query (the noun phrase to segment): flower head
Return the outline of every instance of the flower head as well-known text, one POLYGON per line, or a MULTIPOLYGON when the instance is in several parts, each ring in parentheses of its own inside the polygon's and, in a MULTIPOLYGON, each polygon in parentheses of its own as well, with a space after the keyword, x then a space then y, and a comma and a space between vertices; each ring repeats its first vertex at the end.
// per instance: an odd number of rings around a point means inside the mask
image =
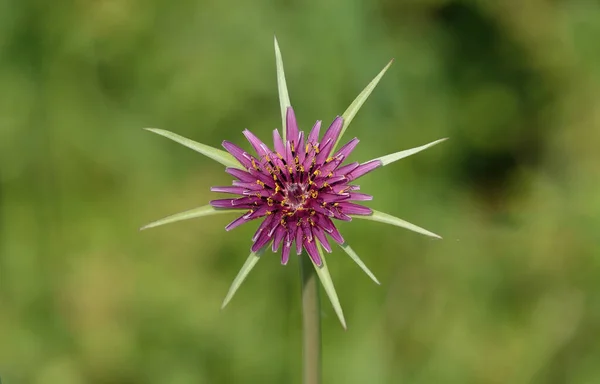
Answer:
POLYGON ((253 243, 249 257, 236 277, 224 301, 223 306, 227 304, 259 259, 262 252, 270 245, 274 252, 281 248, 281 263, 286 264, 294 244, 297 255, 306 250, 341 322, 345 325, 342 310, 330 277, 322 250, 332 251, 328 238, 333 239, 372 280, 379 283, 373 274, 345 241, 335 226, 334 220, 350 221, 355 217, 402 227, 428 236, 441 238, 435 234, 394 216, 362 206, 356 202, 371 200, 372 196, 358 192, 360 187, 353 182, 368 172, 429 148, 445 140, 441 139, 418 147, 386 155, 360 164, 356 162, 343 164, 360 140, 354 138, 336 151, 338 143, 349 124, 390 66, 392 61, 368 84, 341 116, 336 117, 320 140, 321 121, 317 121, 307 136, 298 127, 287 90, 280 50, 275 39, 277 77, 283 128, 281 134, 277 130, 273 130, 273 148, 269 147, 247 129, 243 133, 255 151, 253 155, 229 141, 223 141, 225 151, 185 138, 174 133, 159 129, 146 129, 186 146, 226 166, 226 172, 235 178, 232 186, 212 187, 211 191, 237 195, 239 197, 214 200, 207 205, 169 216, 146 225, 142 229, 193 218, 238 211, 242 215, 226 226, 227 231, 258 218, 263 219, 252 239, 253 243))
POLYGON ((350 221, 352 215, 371 215, 373 210, 355 203, 359 201, 371 200, 372 196, 357 192, 361 188, 351 183, 361 176, 382 165, 378 159, 361 164, 355 162, 342 165, 359 142, 356 137, 334 153, 332 149, 340 134, 343 124, 343 117, 337 116, 319 141, 321 122, 317 121, 308 135, 299 130, 292 107, 287 107, 287 140, 283 140, 278 130, 273 131, 273 150, 246 129, 244 134, 256 152, 255 157, 231 142, 224 141, 222 146, 244 166, 243 170, 236 168, 226 168, 227 172, 236 178, 232 186, 210 188, 212 191, 242 195, 236 198, 214 200, 209 203, 217 209, 244 209, 249 210, 226 226, 227 231, 255 219, 264 218, 253 237, 252 251, 256 252, 270 243, 274 252, 282 248, 282 264, 287 264, 293 244, 299 256, 304 248, 315 264, 321 266, 322 260, 317 248, 317 241, 330 253, 331 247, 326 236, 343 245, 344 240, 331 219, 350 221))

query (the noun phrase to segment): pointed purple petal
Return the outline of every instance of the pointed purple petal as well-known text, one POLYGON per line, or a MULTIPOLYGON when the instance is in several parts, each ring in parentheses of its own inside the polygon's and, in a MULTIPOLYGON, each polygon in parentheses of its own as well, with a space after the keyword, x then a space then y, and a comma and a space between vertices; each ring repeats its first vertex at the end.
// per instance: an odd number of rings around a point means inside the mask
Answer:
POLYGON ((298 135, 299 135, 297 121, 292 107, 288 107, 286 117, 286 137, 288 142, 293 142, 295 146, 297 145, 298 135))
MULTIPOLYGON (((337 116, 332 123, 324 135, 323 139, 320 142, 325 143, 329 140, 333 141, 332 146, 336 142, 341 131, 343 124, 343 119, 341 116, 337 116)), ((327 156, 330 154, 328 153, 325 155, 327 156)))
POLYGON ((335 172, 336 175, 345 175, 350 172, 357 168, 359 165, 359 163, 358 162, 354 162, 345 165, 337 169, 335 172))
MULTIPOLYGON (((233 203, 234 199, 215 199, 217 200, 212 200, 208 203, 215 208, 234 208, 233 203)), ((236 207, 236 209, 238 208, 240 207, 236 207)))
POLYGON ((270 151, 267 146, 250 131, 246 129, 243 132, 244 135, 250 143, 255 150, 258 155, 262 158, 263 157, 268 153, 270 152, 270 151))
POLYGON ((273 136, 274 148, 277 153, 282 154, 285 152, 283 141, 277 129, 276 128, 273 132, 273 136))
POLYGON ((273 236, 274 239, 272 245, 272 251, 275 252, 277 251, 283 239, 287 232, 285 228, 283 226, 279 226, 276 230, 273 236))
POLYGON ((372 160, 359 166, 354 170, 347 175, 347 177, 349 181, 354 180, 379 167, 383 165, 382 164, 381 161, 377 160, 372 160))
POLYGON ((346 202, 341 202, 340 204, 339 202, 339 207, 344 214, 349 215, 369 215, 373 212, 371 208, 365 207, 354 203, 346 202))
POLYGON ((226 168, 226 173, 230 174, 238 179, 243 182, 252 182, 252 183, 256 181, 256 179, 246 171, 235 168, 226 168))
POLYGON ((263 231, 267 232, 268 233, 267 227, 270 227, 274 217, 274 215, 268 215, 259 226, 254 235, 252 238, 252 241, 255 242, 263 231))
POLYGON ((216 192, 234 194, 239 194, 239 195, 243 194, 246 190, 246 188, 237 186, 219 186, 215 187, 211 187, 210 189, 212 192, 216 192))
POLYGON ((328 217, 322 216, 318 216, 317 223, 320 227, 334 239, 337 243, 341 244, 345 243, 343 238, 333 223, 328 217))
POLYGON ((307 143, 311 144, 315 144, 319 142, 319 136, 321 124, 320 120, 316 121, 316 122, 311 130, 307 140, 307 143))
POLYGON ((227 225, 225 228, 226 231, 229 231, 235 228, 240 225, 247 223, 249 220, 245 218, 245 215, 242 215, 227 225))
POLYGON ((295 241, 296 239, 296 251, 297 255, 300 255, 302 253, 303 237, 303 232, 299 226, 296 226, 295 241))
POLYGON ((261 217, 266 215, 269 210, 270 206, 269 208, 266 204, 263 204, 256 209, 252 209, 250 213, 246 214, 245 217, 246 219, 250 220, 261 217))
POLYGON ((347 158, 355 148, 359 141, 356 137, 340 148, 334 157, 343 156, 343 158, 347 158))
POLYGON ((348 194, 341 194, 325 193, 321 193, 320 195, 319 193, 319 198, 323 201, 327 203, 333 203, 342 201, 348 199, 350 195, 348 194))
POLYGON ((324 140, 326 139, 324 139, 319 147, 319 152, 316 156, 316 161, 318 166, 319 165, 323 164, 326 159, 328 158, 334 143, 335 142, 330 139, 324 140))
POLYGON ((367 194, 352 192, 348 195, 350 195, 349 200, 360 201, 369 201, 373 199, 373 196, 367 194))
POLYGON ((320 267, 322 263, 321 257, 318 251, 316 243, 314 240, 310 241, 305 239, 304 243, 304 247, 306 250, 309 256, 316 265, 320 267))
POLYGON ((332 251, 331 247, 324 232, 320 227, 316 226, 315 225, 312 229, 313 234, 318 240, 326 251, 329 253, 333 252, 332 251))
POLYGON ((291 243, 284 242, 283 246, 282 247, 282 254, 281 263, 282 265, 286 265, 288 262, 291 249, 291 243))
POLYGON ((268 235, 267 231, 263 231, 259 236, 256 242, 252 245, 251 250, 252 252, 256 252, 263 248, 271 239, 268 235))
POLYGON ((222 146, 242 164, 246 168, 250 168, 252 165, 252 156, 238 146, 228 141, 223 141, 222 146))

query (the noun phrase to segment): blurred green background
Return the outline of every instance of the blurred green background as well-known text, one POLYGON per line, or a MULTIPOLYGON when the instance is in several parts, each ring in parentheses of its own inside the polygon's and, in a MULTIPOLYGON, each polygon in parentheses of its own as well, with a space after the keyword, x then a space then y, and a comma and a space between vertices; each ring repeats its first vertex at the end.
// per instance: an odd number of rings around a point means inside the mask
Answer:
POLYGON ((308 130, 318 118, 329 124, 393 56, 395 63, 355 119, 345 137, 362 139, 352 159, 365 160, 449 136, 448 142, 361 178, 362 190, 377 196, 368 206, 396 215, 445 236, 440 242, 398 228, 362 221, 339 224, 343 234, 383 284, 376 287, 339 248, 327 259, 350 328, 343 332, 327 299, 323 299, 324 383, 600 383, 600 150, 600 3, 582 0, 480 1, 440 0, 220 1, 112 0, 84 1, 0 0, 0 375, 6 384, 300 383, 300 277, 296 258, 282 268, 278 256, 268 252, 224 311, 219 306, 232 280, 247 257, 256 223, 226 233, 223 228, 234 216, 223 215, 183 222, 140 233, 138 227, 155 219, 201 205, 215 196, 208 187, 231 183, 222 166, 190 150, 140 129, 144 127, 163 128, 216 147, 225 139, 248 146, 240 132, 247 127, 266 140, 280 121, 272 39, 277 34, 283 54, 289 90, 301 127, 308 130))

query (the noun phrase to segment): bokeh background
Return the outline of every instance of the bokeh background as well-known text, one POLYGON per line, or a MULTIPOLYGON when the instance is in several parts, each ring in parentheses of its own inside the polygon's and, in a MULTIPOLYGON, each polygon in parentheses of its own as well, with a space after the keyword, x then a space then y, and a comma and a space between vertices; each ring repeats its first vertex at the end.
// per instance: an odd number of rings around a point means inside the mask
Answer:
POLYGON ((362 190, 376 196, 369 206, 403 218, 445 236, 441 242, 401 229, 364 221, 340 224, 341 231, 383 284, 376 287, 339 248, 327 259, 350 328, 343 332, 327 299, 323 298, 324 383, 600 383, 600 150, 600 3, 586 0, 477 1, 447 0, 211 1, 121 0, 79 1, 0 0, 0 375, 7 384, 301 383, 300 285, 297 259, 281 268, 278 255, 267 253, 225 310, 219 308, 230 283, 247 257, 255 224, 224 232, 232 216, 223 215, 183 222, 139 233, 138 228, 146 222, 207 203, 213 196, 208 187, 231 183, 220 164, 140 128, 159 127, 216 147, 225 139, 245 145, 241 131, 247 127, 265 139, 280 125, 272 36, 277 34, 282 50, 291 99, 302 127, 307 130, 318 118, 328 123, 345 108, 391 58, 397 59, 353 122, 345 138, 362 138, 352 159, 365 160, 446 137, 452 140, 362 178, 362 190))

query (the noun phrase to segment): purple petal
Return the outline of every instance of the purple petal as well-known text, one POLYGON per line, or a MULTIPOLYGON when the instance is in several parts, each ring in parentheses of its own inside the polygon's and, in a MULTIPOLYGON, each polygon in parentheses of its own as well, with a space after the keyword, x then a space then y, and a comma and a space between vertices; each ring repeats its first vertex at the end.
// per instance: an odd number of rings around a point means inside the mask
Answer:
POLYGON ((316 212, 329 217, 333 217, 333 212, 327 208, 325 208, 317 204, 313 204, 311 208, 315 210, 316 212))
POLYGON ((373 199, 373 196, 367 194, 352 192, 350 194, 349 200, 360 201, 369 201, 373 199))
POLYGON ((261 158, 268 154, 270 151, 267 146, 250 131, 246 129, 243 132, 244 135, 250 143, 255 150, 256 152, 261 158))
POLYGON ((235 168, 226 168, 225 172, 235 177, 241 181, 246 182, 252 182, 252 183, 256 181, 256 179, 246 171, 235 168))
POLYGON ((234 208, 233 205, 233 201, 236 199, 215 199, 217 200, 212 200, 208 203, 215 208, 234 208))
POLYGON ((383 165, 382 164, 380 160, 372 160, 359 166, 354 170, 347 175, 347 177, 349 181, 354 180, 379 167, 383 165))
MULTIPOLYGON (((343 124, 343 118, 339 116, 337 116, 332 123, 324 135, 323 139, 320 142, 325 143, 329 140, 333 141, 332 142, 332 146, 337 140, 342 128, 343 124)), ((325 156, 327 157, 329 155, 329 151, 325 156)))
POLYGON ((354 162, 345 165, 337 169, 335 172, 336 175, 345 175, 350 172, 357 168, 359 165, 359 163, 358 162, 354 162))
POLYGON ((338 166, 343 161, 343 157, 339 157, 331 158, 326 160, 325 164, 318 170, 321 172, 321 177, 328 177, 331 172, 338 166))
POLYGON ((321 124, 320 120, 316 121, 316 122, 311 130, 307 140, 307 143, 311 144, 315 144, 319 142, 319 136, 321 124))
POLYGON ((261 201, 261 199, 257 197, 251 196, 244 196, 246 197, 242 197, 231 200, 231 204, 233 207, 240 208, 241 206, 252 205, 261 201))
POLYGON ((339 207, 344 214, 349 215, 369 215, 373 213, 372 209, 354 203, 346 202, 341 202, 343 203, 339 203, 339 207))
POLYGON ((316 226, 315 225, 312 229, 313 234, 318 240, 326 251, 329 253, 333 252, 332 251, 331 247, 324 232, 320 227, 316 226))
POLYGON ((238 146, 228 141, 223 141, 222 146, 242 164, 246 168, 252 167, 252 156, 238 146))
POLYGON ((349 199, 349 194, 338 194, 326 193, 328 192, 319 194, 319 198, 323 201, 327 203, 333 203, 338 202, 349 199))
POLYGON ((310 241, 309 240, 305 240, 303 245, 307 252, 309 256, 316 265, 320 267, 322 263, 321 257, 318 251, 316 243, 314 240, 310 241))
POLYGON ((328 158, 334 143, 335 142, 330 139, 324 140, 326 139, 324 139, 319 147, 320 152, 316 155, 316 161, 318 165, 319 165, 323 164, 326 159, 328 158))
POLYGON ((303 233, 300 227, 298 226, 296 226, 296 232, 295 236, 296 244, 296 251, 297 255, 300 255, 302 253, 303 237, 303 233))
POLYGON ((355 148, 359 141, 356 137, 340 148, 334 157, 343 156, 343 158, 347 158, 350 154, 355 148))
POLYGON ((246 190, 246 188, 237 186, 220 186, 216 187, 212 187, 209 189, 213 192, 217 192, 233 194, 239 194, 239 195, 243 194, 246 190))
POLYGON ((266 215, 269 210, 270 206, 269 208, 266 204, 263 204, 256 209, 252 209, 250 213, 246 214, 245 217, 246 219, 250 220, 261 217, 266 215))
POLYGON ((259 181, 267 185, 273 189, 275 188, 275 186, 273 178, 269 175, 259 171, 257 171, 254 169, 250 169, 249 171, 250 175, 254 177, 257 184, 261 184, 256 181, 259 181))
POLYGON ((292 107, 288 107, 286 117, 286 138, 288 142, 293 142, 295 146, 297 145, 298 135, 299 135, 297 121, 292 107))
MULTIPOLYGON (((337 175, 339 176, 334 176, 325 180, 328 184, 332 185, 341 181, 345 181, 347 180, 345 176, 341 175, 337 175)), ((335 175, 335 172, 334 173, 335 175)))
MULTIPOLYGON (((254 242, 257 241, 257 240, 259 236, 266 228, 270 226, 273 220, 274 216, 275 215, 268 215, 259 226, 251 240, 254 242)), ((270 231, 265 231, 268 232, 270 231)))
POLYGON ((304 132, 300 132, 299 135, 298 142, 296 148, 296 155, 299 160, 300 165, 304 162, 306 154, 305 150, 304 141, 304 132))
POLYGON ((352 221, 352 218, 346 214, 346 213, 339 209, 333 208, 334 218, 335 218, 342 221, 352 221))
POLYGON ((320 227, 334 239, 337 243, 341 244, 345 243, 343 238, 333 223, 328 217, 322 216, 318 216, 317 223, 320 227))
POLYGON ((281 137, 278 130, 276 128, 273 132, 273 136, 274 148, 277 153, 282 154, 284 153, 284 145, 281 137))
POLYGON ((245 218, 245 214, 244 214, 233 221, 226 226, 224 230, 229 231, 235 228, 240 225, 247 223, 249 220, 245 218))
POLYGON ((276 230, 273 237, 274 239, 272 245, 272 251, 275 252, 277 251, 283 239, 287 232, 285 228, 283 226, 279 226, 276 230))
POLYGON ((256 252, 263 248, 271 239, 268 235, 267 231, 263 231, 259 236, 256 242, 252 245, 251 250, 252 252, 256 252))
POLYGON ((288 243, 287 241, 283 243, 282 250, 282 254, 281 263, 282 265, 286 265, 288 263, 289 259, 290 252, 291 248, 291 243, 288 243))

